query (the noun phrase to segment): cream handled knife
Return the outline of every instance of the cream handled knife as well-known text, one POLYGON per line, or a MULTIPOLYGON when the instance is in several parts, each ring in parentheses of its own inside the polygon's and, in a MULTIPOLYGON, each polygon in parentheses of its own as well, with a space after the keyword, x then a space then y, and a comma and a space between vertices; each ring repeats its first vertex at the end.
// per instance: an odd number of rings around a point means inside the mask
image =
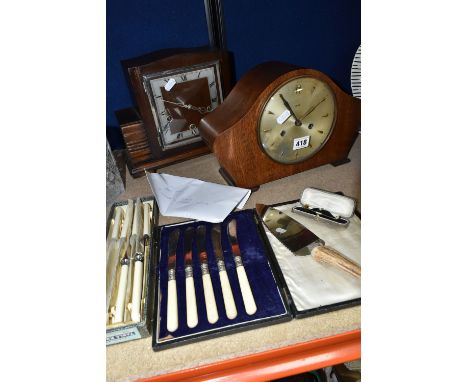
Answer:
POLYGON ((176 273, 176 254, 179 238, 180 229, 175 229, 170 233, 168 241, 168 285, 167 292, 168 290, 167 303, 167 330, 170 332, 174 332, 178 327, 178 311, 177 296, 176 273))
MULTIPOLYGON (((116 302, 114 315, 112 319, 112 323, 121 323, 124 318, 125 299, 127 279, 129 264, 129 259, 126 253, 121 262, 121 266, 119 283, 118 287, 117 298, 116 302)), ((129 251, 129 247, 127 247, 127 252, 129 251)))
POLYGON ((186 296, 186 306, 187 324, 190 329, 198 325, 198 316, 194 283, 193 275, 192 260, 192 247, 195 231, 194 227, 188 227, 184 233, 185 274, 186 296))
POLYGON ((220 224, 214 224, 212 230, 212 243, 217 263, 221 285, 224 303, 227 316, 230 319, 234 319, 237 315, 237 311, 235 303, 233 296, 231 287, 228 276, 226 271, 222 248, 221 243, 221 229, 220 224))
POLYGON ((139 247, 135 255, 134 260, 134 266, 133 285, 132 289, 131 310, 131 320, 138 323, 141 319, 141 309, 142 287, 143 278, 144 258, 144 252, 148 238, 144 238, 144 244, 140 240, 139 247))
POLYGON ((249 281, 246 274, 243 264, 240 250, 237 238, 237 224, 236 219, 232 219, 229 223, 227 231, 235 263, 243 300, 245 308, 247 314, 252 315, 257 311, 257 307, 252 292, 249 281))
POLYGON ((201 265, 203 286, 204 292, 205 302, 208 322, 212 324, 218 321, 219 317, 215 298, 210 274, 209 271, 208 258, 206 248, 206 227, 203 225, 197 227, 196 234, 196 240, 199 257, 201 265))
POLYGON ((129 266, 128 273, 126 290, 125 303, 124 320, 127 321, 131 318, 131 304, 132 292, 134 284, 134 272, 135 258, 137 254, 142 254, 141 242, 143 226, 143 221, 142 203, 140 198, 138 198, 134 206, 134 212, 133 221, 130 239, 131 251, 131 256, 129 259, 129 266))
POLYGON ((137 247, 136 253, 134 257, 134 267, 133 282, 131 304, 131 320, 138 323, 141 319, 141 305, 142 295, 145 254, 145 250, 149 244, 151 223, 150 216, 150 207, 149 203, 143 203, 143 238, 140 238, 136 245, 137 247))

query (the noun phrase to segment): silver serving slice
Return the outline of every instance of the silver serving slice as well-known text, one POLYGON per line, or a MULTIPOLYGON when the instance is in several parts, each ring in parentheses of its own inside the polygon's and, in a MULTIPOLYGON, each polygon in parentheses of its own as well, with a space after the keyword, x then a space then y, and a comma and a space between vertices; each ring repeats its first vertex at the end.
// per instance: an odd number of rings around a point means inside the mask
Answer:
POLYGON ((335 266, 351 274, 356 277, 360 277, 361 271, 360 266, 345 257, 340 253, 331 247, 325 246, 325 242, 304 226, 283 212, 273 207, 257 203, 256 208, 257 213, 271 233, 285 246, 295 255, 308 255, 312 254, 317 261, 335 266))
POLYGON ((168 241, 168 288, 167 311, 167 330, 170 332, 174 332, 178 327, 178 310, 177 297, 176 274, 176 254, 179 238, 180 229, 176 229, 170 233, 168 241))

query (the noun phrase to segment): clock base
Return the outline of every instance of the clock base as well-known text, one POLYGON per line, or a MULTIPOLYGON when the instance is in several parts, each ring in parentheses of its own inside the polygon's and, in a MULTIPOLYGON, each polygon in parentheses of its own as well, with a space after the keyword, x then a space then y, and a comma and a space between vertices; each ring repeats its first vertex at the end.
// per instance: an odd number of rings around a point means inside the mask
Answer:
POLYGON ((351 160, 348 158, 347 158, 340 160, 329 163, 334 167, 337 167, 350 162, 351 160))
MULTIPOLYGON (((220 167, 219 172, 225 181, 231 186, 238 187, 233 179, 227 171, 222 167, 220 167)), ((250 189, 252 193, 258 191, 260 187, 261 186, 256 186, 254 187, 250 187, 250 189)))
POLYGON ((163 158, 156 158, 151 151, 147 136, 141 119, 135 109, 129 108, 116 111, 116 115, 119 122, 126 147, 127 155, 127 166, 132 177, 137 178, 145 175, 145 171, 152 171, 189 159, 206 154, 210 153, 210 149, 206 145, 202 145, 180 152, 169 155, 163 158))

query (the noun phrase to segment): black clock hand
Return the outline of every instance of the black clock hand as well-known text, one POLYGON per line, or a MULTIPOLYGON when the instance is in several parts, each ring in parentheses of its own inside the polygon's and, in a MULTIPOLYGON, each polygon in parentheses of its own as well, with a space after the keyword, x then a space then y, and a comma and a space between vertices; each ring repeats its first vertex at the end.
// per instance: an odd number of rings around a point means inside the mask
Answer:
POLYGON ((295 120, 295 125, 297 126, 301 126, 302 124, 302 122, 297 118, 290 105, 287 101, 283 96, 284 95, 280 94, 279 95, 283 102, 285 106, 289 111, 295 120))

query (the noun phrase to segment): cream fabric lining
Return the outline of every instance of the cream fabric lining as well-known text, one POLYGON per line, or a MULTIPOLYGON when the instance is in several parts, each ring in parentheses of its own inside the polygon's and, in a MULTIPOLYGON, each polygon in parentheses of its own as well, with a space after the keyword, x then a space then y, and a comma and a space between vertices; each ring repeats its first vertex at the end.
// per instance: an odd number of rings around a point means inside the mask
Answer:
MULTIPOLYGON (((296 256, 290 251, 274 236, 266 229, 267 235, 282 271, 296 307, 298 311, 306 310, 361 297, 360 279, 332 266, 319 263, 313 259, 311 255, 303 256, 296 256)), ((300 203, 280 206, 276 207, 308 228, 324 241, 326 245, 335 249, 350 259, 359 264, 361 263, 360 248, 360 238, 361 234, 360 219, 354 215, 350 220, 349 226, 345 227, 319 221, 291 212, 292 207, 300 205, 300 203)))

